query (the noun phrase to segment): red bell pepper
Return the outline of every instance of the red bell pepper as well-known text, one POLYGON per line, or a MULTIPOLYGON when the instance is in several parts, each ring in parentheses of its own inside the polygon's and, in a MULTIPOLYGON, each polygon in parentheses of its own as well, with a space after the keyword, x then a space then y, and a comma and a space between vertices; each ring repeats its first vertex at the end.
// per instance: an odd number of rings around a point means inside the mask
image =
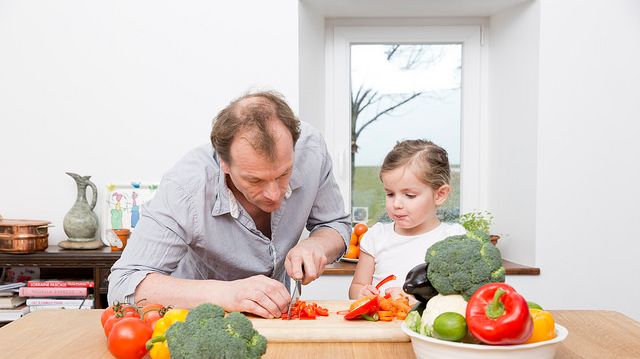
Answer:
POLYGON ((344 318, 348 320, 355 319, 359 318, 362 314, 371 315, 377 312, 378 308, 378 296, 376 295, 369 300, 362 303, 346 314, 344 318))
POLYGON ((393 275, 390 275, 381 280, 375 287, 377 289, 378 289, 383 285, 388 282, 396 279, 396 276, 392 274, 393 275))
POLYGON ((490 283, 482 286, 472 295, 468 302, 466 312, 467 325, 470 332, 474 337, 487 344, 498 345, 521 344, 528 340, 533 330, 533 323, 526 300, 509 285, 502 283, 490 283))
MULTIPOLYGON (((376 295, 369 300, 362 303, 350 311, 345 315, 345 319, 349 320, 352 319, 356 319, 361 317, 368 320, 372 320, 374 317, 377 321, 377 312, 379 305, 379 297, 376 295)), ((396 279, 396 275, 389 275, 383 279, 376 285, 376 289, 378 289, 383 285, 389 281, 396 279)))

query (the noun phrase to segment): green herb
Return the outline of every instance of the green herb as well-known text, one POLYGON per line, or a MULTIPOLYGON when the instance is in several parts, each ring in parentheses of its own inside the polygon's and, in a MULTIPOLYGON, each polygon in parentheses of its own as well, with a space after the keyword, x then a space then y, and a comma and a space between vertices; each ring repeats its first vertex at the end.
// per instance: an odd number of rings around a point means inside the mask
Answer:
POLYGON ((490 233, 490 228, 493 223, 494 217, 490 212, 486 211, 479 211, 477 212, 472 212, 466 213, 460 216, 459 222, 468 232, 473 233, 479 231, 488 234, 490 233))

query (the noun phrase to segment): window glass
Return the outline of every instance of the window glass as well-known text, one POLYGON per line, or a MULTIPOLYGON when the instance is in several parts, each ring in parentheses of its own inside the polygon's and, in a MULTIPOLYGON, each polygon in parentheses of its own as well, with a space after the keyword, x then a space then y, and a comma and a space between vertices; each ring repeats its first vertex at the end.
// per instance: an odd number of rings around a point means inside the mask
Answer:
POLYGON ((389 221, 385 208, 385 195, 379 177, 379 170, 385 155, 390 151, 397 141, 422 138, 430 140, 444 148, 448 152, 451 169, 451 180, 452 192, 448 200, 439 210, 440 219, 453 222, 459 215, 460 199, 461 99, 462 44, 351 44, 351 189, 353 221, 371 224, 380 221, 389 221))

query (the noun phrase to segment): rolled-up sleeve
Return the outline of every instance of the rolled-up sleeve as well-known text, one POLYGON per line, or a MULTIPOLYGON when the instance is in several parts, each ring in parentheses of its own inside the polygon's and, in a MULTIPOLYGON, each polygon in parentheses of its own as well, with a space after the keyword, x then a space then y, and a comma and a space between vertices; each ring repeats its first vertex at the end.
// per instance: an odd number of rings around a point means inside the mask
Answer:
POLYGON ((198 218, 193 211, 192 202, 186 193, 181 187, 169 180, 163 180, 153 199, 142 205, 141 217, 119 260, 112 266, 109 281, 108 301, 111 305, 115 301, 133 303, 135 291, 140 282, 150 273, 159 273, 170 275, 175 269, 188 250, 188 245, 197 227, 198 218))
POLYGON ((350 215, 345 212, 343 200, 338 186, 333 175, 332 168, 332 162, 325 145, 323 143, 322 150, 322 154, 323 158, 321 170, 320 181, 318 191, 307 222, 307 229, 311 234, 320 228, 325 227, 331 228, 335 230, 340 234, 344 241, 345 245, 341 254, 333 260, 336 260, 345 253, 350 236, 350 215))

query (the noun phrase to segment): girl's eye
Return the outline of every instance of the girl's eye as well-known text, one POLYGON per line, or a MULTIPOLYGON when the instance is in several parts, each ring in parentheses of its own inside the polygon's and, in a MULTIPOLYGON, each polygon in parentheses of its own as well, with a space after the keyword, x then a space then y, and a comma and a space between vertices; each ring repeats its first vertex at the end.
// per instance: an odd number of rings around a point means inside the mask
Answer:
POLYGON ((386 193, 386 196, 389 197, 393 197, 393 193, 386 193))
POLYGON ((406 197, 410 199, 412 199, 416 197, 416 195, 412 194, 406 194, 406 197))

